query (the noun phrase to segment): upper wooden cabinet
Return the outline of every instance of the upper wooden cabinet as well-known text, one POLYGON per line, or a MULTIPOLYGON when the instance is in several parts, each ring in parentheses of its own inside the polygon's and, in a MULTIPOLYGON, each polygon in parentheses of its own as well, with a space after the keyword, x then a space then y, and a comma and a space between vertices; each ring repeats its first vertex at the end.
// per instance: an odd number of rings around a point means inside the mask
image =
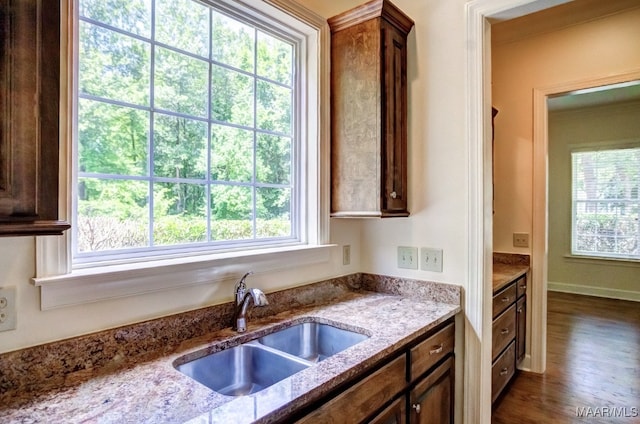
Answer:
POLYGON ((332 141, 331 145, 332 177, 331 215, 335 217, 401 217, 410 215, 407 208, 407 57, 406 38, 414 23, 411 19, 387 0, 374 0, 329 19, 328 23, 331 29, 331 97, 332 141))
POLYGON ((60 2, 47 0, 6 0, 0 10, 0 111, 0 236, 37 235, 60 234, 70 226, 66 223, 58 221, 59 134, 60 50, 60 2))

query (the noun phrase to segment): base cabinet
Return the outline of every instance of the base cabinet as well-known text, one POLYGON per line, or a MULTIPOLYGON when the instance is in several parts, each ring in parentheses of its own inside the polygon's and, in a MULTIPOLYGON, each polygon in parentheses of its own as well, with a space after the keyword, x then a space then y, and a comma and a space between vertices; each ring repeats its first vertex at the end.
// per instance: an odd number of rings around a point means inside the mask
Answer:
POLYGON ((492 402, 496 401, 515 374, 516 365, 525 358, 526 346, 526 298, 527 280, 526 274, 509 283, 494 295, 493 300, 492 353, 493 360, 492 369, 492 402))
POLYGON ((452 319, 433 330, 424 338, 410 345, 406 349, 355 379, 352 383, 320 402, 311 411, 294 422, 308 424, 325 424, 329 423, 352 424, 368 423, 383 424, 425 423, 432 424, 452 424, 454 403, 454 354, 455 328, 452 319))

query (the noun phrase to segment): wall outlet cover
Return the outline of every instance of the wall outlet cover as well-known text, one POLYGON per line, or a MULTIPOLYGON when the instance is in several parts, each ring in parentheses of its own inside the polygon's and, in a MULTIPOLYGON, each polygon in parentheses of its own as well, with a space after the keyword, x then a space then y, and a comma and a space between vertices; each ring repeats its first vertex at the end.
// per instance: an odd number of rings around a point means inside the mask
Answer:
POLYGON ((513 233, 513 246, 516 247, 529 247, 529 233, 513 233))
POLYGON ((350 249, 350 245, 344 245, 342 251, 343 265, 349 265, 350 263, 351 254, 350 249))
POLYGON ((11 286, 9 287, 4 287, 0 288, 0 331, 15 330, 16 326, 16 286, 11 286))

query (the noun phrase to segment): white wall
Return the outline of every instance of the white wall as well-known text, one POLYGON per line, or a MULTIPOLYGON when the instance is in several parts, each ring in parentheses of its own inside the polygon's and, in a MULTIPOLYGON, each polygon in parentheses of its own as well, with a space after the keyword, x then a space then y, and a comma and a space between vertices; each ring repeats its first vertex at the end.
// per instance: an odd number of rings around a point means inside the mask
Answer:
POLYGON ((587 260, 566 257, 571 251, 571 145, 600 145, 604 142, 611 142, 633 140, 640 143, 640 102, 628 102, 626 103, 554 112, 549 114, 549 204, 554 206, 549 208, 549 240, 548 273, 549 287, 555 290, 580 292, 610 297, 640 300, 640 288, 638 284, 640 265, 627 262, 587 260))
POLYGON ((502 44, 493 44, 492 49, 492 64, 493 104, 500 112, 496 118, 495 137, 495 187, 494 250, 502 252, 530 253, 530 248, 516 248, 512 246, 512 232, 532 232, 533 190, 533 173, 532 169, 533 153, 533 88, 542 89, 562 84, 629 72, 640 69, 640 49, 637 44, 640 37, 640 8, 556 31, 549 32, 502 44))

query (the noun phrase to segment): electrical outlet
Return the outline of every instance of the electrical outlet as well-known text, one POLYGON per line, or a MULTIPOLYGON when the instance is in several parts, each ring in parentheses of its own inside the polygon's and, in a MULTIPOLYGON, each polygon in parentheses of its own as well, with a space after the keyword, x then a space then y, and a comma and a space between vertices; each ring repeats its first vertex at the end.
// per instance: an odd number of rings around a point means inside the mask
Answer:
POLYGON ((343 246, 342 255, 343 265, 349 265, 350 263, 350 255, 351 257, 350 250, 350 245, 345 245, 343 246))
POLYGON ((14 286, 8 287, 0 288, 0 331, 13 330, 16 328, 16 288, 14 286))
POLYGON ((516 247, 529 247, 529 234, 527 233, 513 233, 513 246, 516 247))
POLYGON ((443 249, 428 248, 424 247, 426 248, 421 248, 421 270, 437 272, 443 272, 443 249))
POLYGON ((397 251, 397 263, 399 268, 414 269, 418 269, 418 261, 417 257, 418 251, 416 247, 398 246, 397 251))

